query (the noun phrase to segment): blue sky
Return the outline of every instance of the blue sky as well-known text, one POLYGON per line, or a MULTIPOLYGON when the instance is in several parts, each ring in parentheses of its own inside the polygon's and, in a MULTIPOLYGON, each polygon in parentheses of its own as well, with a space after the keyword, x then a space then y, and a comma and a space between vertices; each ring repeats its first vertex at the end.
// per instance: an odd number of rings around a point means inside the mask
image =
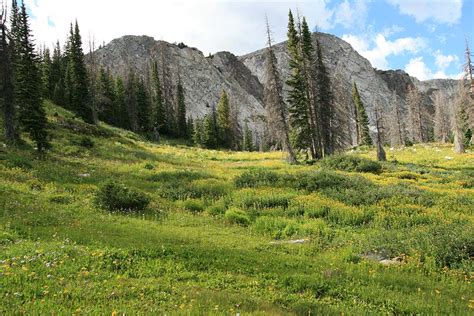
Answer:
POLYGON ((324 32, 331 33, 346 40, 377 69, 402 69, 422 80, 436 78, 456 78, 461 72, 466 37, 474 48, 474 0, 300 0, 296 1, 278 0, 134 0, 25 0, 32 17, 32 26, 38 44, 50 45, 57 40, 64 41, 71 21, 78 19, 86 47, 90 37, 97 43, 108 42, 123 35, 148 35, 171 42, 182 42, 200 49, 206 54, 224 50, 240 55, 262 48, 265 44, 265 14, 269 18, 274 38, 277 42, 285 40, 288 9, 298 10, 307 17, 309 24, 324 32))

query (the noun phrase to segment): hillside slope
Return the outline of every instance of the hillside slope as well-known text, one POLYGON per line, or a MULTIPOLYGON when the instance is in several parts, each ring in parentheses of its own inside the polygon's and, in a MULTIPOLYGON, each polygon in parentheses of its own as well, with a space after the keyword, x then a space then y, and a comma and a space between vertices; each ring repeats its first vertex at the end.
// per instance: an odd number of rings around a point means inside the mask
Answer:
POLYGON ((291 166, 285 163, 281 153, 256 153, 226 152, 148 143, 135 134, 103 125, 96 127, 85 124, 63 109, 47 103, 54 148, 42 159, 36 159, 29 143, 18 149, 1 146, 0 151, 0 314, 161 314, 269 314, 273 315, 304 314, 470 314, 473 309, 474 204, 473 153, 453 156, 450 147, 424 145, 390 152, 388 162, 380 166, 366 157, 374 157, 376 153, 362 151, 324 161, 314 166, 291 166), (94 202, 101 187, 108 179, 147 193, 152 202, 145 210, 134 213, 105 211, 94 202))

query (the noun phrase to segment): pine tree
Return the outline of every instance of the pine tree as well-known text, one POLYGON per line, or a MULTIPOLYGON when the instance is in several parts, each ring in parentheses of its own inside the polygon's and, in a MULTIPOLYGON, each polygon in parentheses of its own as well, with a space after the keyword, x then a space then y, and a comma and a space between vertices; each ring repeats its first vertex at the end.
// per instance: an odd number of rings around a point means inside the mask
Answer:
POLYGON ((177 136, 182 138, 186 138, 188 137, 187 132, 186 109, 185 98, 184 88, 182 84, 182 82, 179 76, 178 75, 177 92, 177 105, 176 109, 177 109, 176 113, 177 125, 177 136))
POLYGON ((255 150, 253 142, 253 137, 252 132, 249 127, 247 122, 245 122, 244 129, 243 138, 243 142, 242 147, 243 151, 246 151, 251 152, 255 150))
POLYGON ((122 78, 118 77, 115 82, 115 98, 118 117, 118 126, 125 129, 130 129, 130 125, 127 108, 126 97, 126 92, 122 78))
POLYGON ((22 4, 18 23, 18 32, 20 41, 16 43, 16 48, 18 55, 15 61, 15 95, 17 103, 20 107, 19 116, 22 129, 28 133, 37 146, 37 150, 41 153, 50 146, 48 139, 46 114, 42 104, 41 94, 42 95, 41 77, 38 57, 35 52, 28 20, 25 4, 22 4))
POLYGON ((136 90, 137 114, 139 131, 144 134, 148 136, 151 131, 150 117, 151 117, 150 113, 151 109, 150 102, 146 87, 144 81, 141 79, 136 82, 137 85, 136 90))
POLYGON ((65 62, 61 52, 59 41, 58 41, 54 49, 53 54, 49 81, 52 86, 52 93, 50 97, 53 101, 55 103, 59 105, 65 106, 66 102, 65 97, 65 88, 64 84, 65 71, 65 67, 63 66, 65 62))
POLYGON ((137 94, 137 81, 136 76, 134 71, 130 66, 127 78, 125 90, 126 100, 127 117, 129 124, 129 129, 134 132, 140 132, 138 117, 137 94))
POLYGON ((115 92, 114 81, 110 73, 101 67, 99 71, 98 85, 97 94, 97 105, 99 113, 99 119, 107 123, 115 126, 119 126, 120 122, 120 117, 118 108, 116 104, 116 99, 115 92))
POLYGON ((206 148, 213 149, 217 148, 218 144, 218 134, 217 125, 216 112, 214 107, 213 106, 211 113, 206 115, 204 119, 203 128, 203 132, 202 136, 203 140, 203 146, 206 148))
POLYGON ((186 138, 187 140, 191 140, 193 139, 194 131, 194 121, 192 117, 189 117, 187 120, 187 124, 186 122, 187 128, 186 138))
POLYGON ((218 139, 219 145, 226 149, 230 149, 232 145, 231 140, 232 142, 232 134, 231 123, 230 110, 229 99, 227 94, 224 89, 221 94, 220 100, 217 107, 217 119, 218 139))
POLYGON ((200 147, 203 147, 204 145, 204 136, 203 138, 204 131, 203 120, 201 119, 196 119, 194 122, 193 135, 192 137, 194 144, 200 147))
POLYGON ((157 62, 153 62, 152 67, 152 126, 155 140, 159 140, 159 133, 166 133, 166 115, 164 110, 162 89, 160 79, 159 77, 158 64, 157 62))
POLYGON ((353 101, 355 105, 356 111, 356 118, 358 134, 360 138, 358 145, 372 146, 372 140, 370 136, 369 124, 369 120, 364 106, 361 100, 360 95, 358 91, 356 83, 354 81, 352 93, 353 97, 353 101))
POLYGON ((45 48, 43 51, 41 58, 41 71, 43 87, 43 97, 46 98, 51 99, 54 91, 54 86, 52 80, 51 82, 52 61, 50 52, 49 48, 45 48))
POLYGON ((68 47, 68 74, 71 78, 68 78, 68 90, 70 105, 73 111, 87 123, 95 123, 92 109, 90 105, 89 84, 82 46, 82 40, 77 20, 74 27, 71 25, 68 47))
POLYGON ((296 163, 297 161, 296 157, 293 151, 292 145, 290 141, 289 130, 287 119, 288 114, 286 105, 283 98, 283 90, 278 70, 276 57, 273 49, 269 23, 267 18, 267 35, 268 39, 265 64, 266 80, 264 86, 264 96, 265 106, 267 113, 267 123, 268 127, 272 133, 272 137, 282 144, 283 149, 288 153, 288 161, 291 163, 296 163))
POLYGON ((291 10, 289 11, 288 36, 288 49, 290 56, 289 66, 290 68, 290 76, 287 82, 289 89, 287 102, 288 102, 292 138, 293 144, 296 149, 303 150, 311 149, 313 157, 316 154, 312 145, 312 132, 310 124, 309 101, 307 97, 307 87, 304 73, 301 64, 302 64, 301 55, 299 50, 300 42, 299 44, 300 39, 295 27, 294 19, 291 10))
POLYGON ((6 8, 1 7, 0 20, 0 99, 1 103, 0 104, 3 109, 3 113, 4 131, 5 139, 8 144, 14 144, 19 141, 19 137, 17 127, 17 120, 16 111, 14 103, 14 96, 15 92, 14 89, 13 66, 12 62, 13 54, 13 41, 7 38, 6 15, 6 8))
POLYGON ((334 130, 333 132, 334 124, 334 97, 331 88, 331 81, 327 72, 326 66, 324 65, 321 45, 318 39, 316 46, 317 57, 316 62, 316 81, 318 89, 318 93, 316 102, 319 104, 319 125, 322 146, 323 150, 323 157, 333 154, 335 149, 334 146, 334 130))

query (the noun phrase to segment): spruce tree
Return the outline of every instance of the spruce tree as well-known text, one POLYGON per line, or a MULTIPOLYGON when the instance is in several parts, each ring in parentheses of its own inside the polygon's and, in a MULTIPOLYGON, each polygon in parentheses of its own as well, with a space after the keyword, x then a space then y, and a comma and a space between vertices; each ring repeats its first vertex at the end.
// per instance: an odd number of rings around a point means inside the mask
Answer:
MULTIPOLYGON (((288 36, 288 49, 290 57, 289 65, 290 69, 290 76, 286 83, 289 87, 287 103, 288 102, 292 139, 295 148, 301 150, 307 150, 308 148, 312 148, 312 140, 311 138, 312 132, 310 124, 309 101, 307 97, 307 87, 304 73, 301 64, 302 64, 301 55, 299 50, 300 44, 300 39, 295 27, 294 19, 291 10, 289 11, 288 36)), ((314 150, 312 150, 312 154, 314 154, 314 150)))
POLYGON ((331 82, 325 64, 324 66, 322 49, 318 39, 316 45, 316 82, 318 89, 317 101, 319 105, 319 126, 323 153, 323 157, 333 154, 335 149, 334 146, 334 130, 333 132, 334 124, 334 97, 331 88, 331 82))
POLYGON ((118 121, 118 126, 125 129, 130 129, 130 125, 127 108, 126 97, 126 92, 122 78, 118 77, 116 80, 115 85, 115 99, 117 111, 118 118, 117 123, 118 121))
POLYGON ((69 48, 68 55, 68 69, 70 78, 68 84, 70 103, 72 110, 87 123, 95 123, 92 109, 90 105, 89 90, 89 84, 82 46, 82 40, 77 20, 74 27, 71 24, 71 29, 68 47, 69 48))
POLYGON ((42 104, 42 94, 41 77, 38 57, 35 52, 28 20, 25 4, 22 4, 18 23, 18 33, 20 41, 16 43, 16 49, 18 53, 18 57, 15 61, 15 99, 20 106, 19 111, 20 122, 22 129, 28 133, 37 146, 37 150, 41 153, 50 146, 48 139, 46 114, 42 104))
POLYGON ((176 115, 177 123, 177 136, 182 138, 186 138, 188 137, 187 132, 186 109, 185 98, 184 88, 180 77, 178 77, 177 90, 177 105, 176 109, 177 109, 176 115))
POLYGON ((227 94, 224 89, 221 94, 220 100, 217 107, 217 120, 218 140, 219 146, 222 146, 223 148, 230 149, 232 145, 232 134, 231 123, 230 110, 229 99, 227 94))
POLYGON ((150 102, 146 87, 144 81, 140 78, 137 82, 136 92, 137 114, 139 130, 142 134, 149 135, 151 131, 150 112, 151 111, 150 102))
POLYGON ((370 136, 369 124, 369 120, 364 106, 362 102, 355 81, 353 85, 352 95, 356 110, 356 121, 358 134, 361 142, 357 145, 363 145, 372 146, 373 142, 370 136))
POLYGON ((194 122, 193 133, 192 137, 194 144, 200 147, 203 147, 204 145, 204 140, 203 133, 204 135, 203 126, 203 120, 201 119, 196 119, 194 122))
POLYGON ((163 100, 163 96, 161 84, 159 76, 158 63, 154 62, 152 65, 152 122, 152 126, 155 136, 155 140, 158 140, 160 133, 166 133, 166 116, 164 108, 163 100))
POLYGON ((13 42, 7 38, 6 15, 6 9, 1 6, 0 23, 0 105, 3 109, 3 118, 5 139, 8 144, 14 144, 18 142, 19 138, 17 127, 17 118, 14 103, 14 91, 12 55, 13 55, 13 42))
POLYGON ((249 127, 247 122, 245 122, 244 129, 243 138, 243 142, 242 147, 243 151, 247 151, 251 152, 255 150, 253 140, 253 136, 252 132, 249 127))
POLYGON ((101 67, 99 71, 98 86, 98 97, 97 97, 99 113, 99 119, 107 123, 115 126, 119 126, 120 122, 120 117, 118 109, 116 105, 115 88, 113 79, 110 73, 101 67))
POLYGON ((51 82, 52 61, 50 52, 49 48, 45 48, 43 51, 41 58, 41 71, 43 87, 43 97, 46 98, 51 99, 54 91, 54 86, 52 80, 51 82))
POLYGON ((60 45, 58 40, 55 46, 53 53, 51 67, 49 82, 51 83, 52 87, 52 93, 50 97, 55 103, 59 105, 64 106, 66 102, 65 99, 65 91, 64 80, 65 72, 64 74, 65 67, 63 66, 65 61, 62 55, 60 45))
POLYGON ((212 107, 211 113, 207 114, 204 119, 203 128, 203 146, 207 148, 214 149, 218 147, 218 136, 217 121, 215 107, 212 107))

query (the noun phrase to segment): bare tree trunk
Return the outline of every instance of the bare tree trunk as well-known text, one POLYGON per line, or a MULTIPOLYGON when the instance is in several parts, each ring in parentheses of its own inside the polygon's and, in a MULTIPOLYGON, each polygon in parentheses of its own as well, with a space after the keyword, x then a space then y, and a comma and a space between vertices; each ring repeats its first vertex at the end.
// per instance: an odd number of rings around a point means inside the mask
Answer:
POLYGON ((383 147, 382 130, 383 132, 382 118, 381 111, 380 107, 377 106, 375 110, 375 120, 377 133, 376 137, 377 155, 377 160, 380 161, 386 161, 386 153, 383 147))
POLYGON ((465 84, 465 80, 461 80, 458 85, 458 89, 456 97, 452 107, 453 114, 452 115, 452 127, 454 135, 454 152, 459 154, 465 152, 464 144, 463 139, 464 138, 463 131, 463 126, 465 122, 463 122, 463 114, 466 105, 470 103, 469 91, 465 84))

